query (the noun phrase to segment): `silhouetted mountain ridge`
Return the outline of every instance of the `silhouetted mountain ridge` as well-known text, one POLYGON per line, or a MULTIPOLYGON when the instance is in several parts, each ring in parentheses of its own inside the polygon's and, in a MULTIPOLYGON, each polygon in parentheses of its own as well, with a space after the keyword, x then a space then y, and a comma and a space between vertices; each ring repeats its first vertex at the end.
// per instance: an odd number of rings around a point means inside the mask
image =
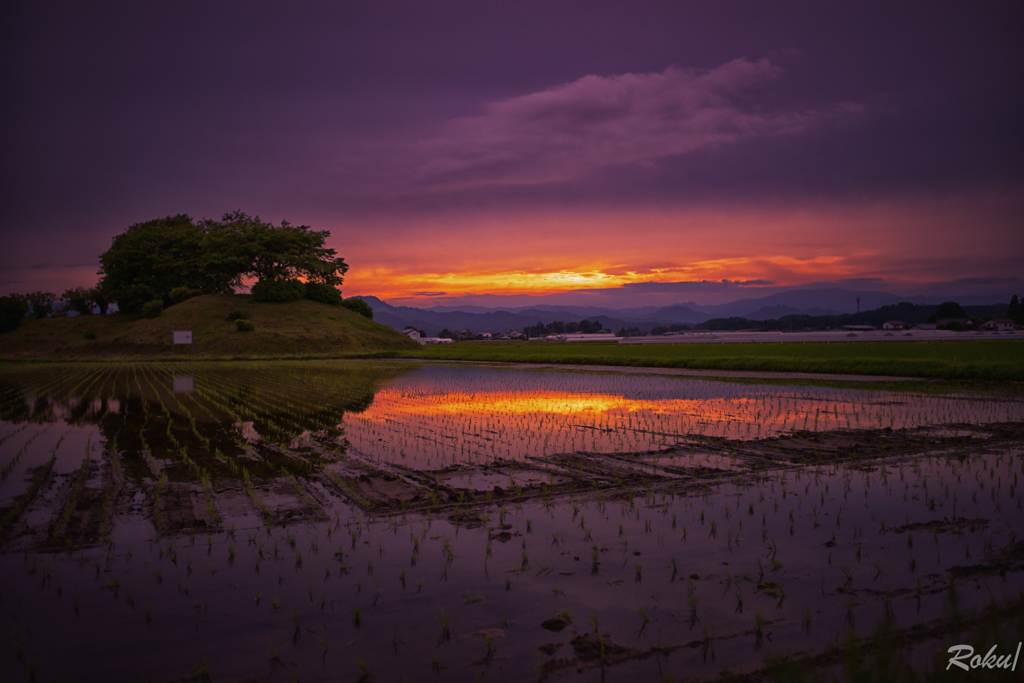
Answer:
MULTIPOLYGON (((905 303, 913 306, 902 311, 902 317, 914 317, 904 322, 923 322, 936 303, 957 298, 933 296, 905 297, 886 292, 854 291, 837 288, 795 289, 759 298, 749 298, 721 304, 701 305, 691 301, 667 306, 651 306, 616 309, 582 306, 536 304, 526 307, 490 308, 475 306, 437 306, 430 308, 395 306, 372 296, 360 297, 373 308, 376 321, 399 330, 410 325, 434 337, 444 328, 456 333, 467 329, 476 334, 484 332, 501 333, 543 323, 591 321, 601 322, 606 329, 635 328, 648 333, 653 327, 685 324, 694 326, 720 320, 735 319, 729 325, 743 325, 740 320, 753 324, 784 320, 785 330, 795 326, 820 325, 842 320, 857 312, 857 298, 864 316, 870 311, 881 311, 878 316, 891 315, 897 320, 895 304, 905 303)), ((982 306, 977 310, 988 310, 985 306, 1004 302, 981 302, 982 297, 960 297, 965 306, 982 306)), ((859 324, 877 324, 864 317, 859 324)))

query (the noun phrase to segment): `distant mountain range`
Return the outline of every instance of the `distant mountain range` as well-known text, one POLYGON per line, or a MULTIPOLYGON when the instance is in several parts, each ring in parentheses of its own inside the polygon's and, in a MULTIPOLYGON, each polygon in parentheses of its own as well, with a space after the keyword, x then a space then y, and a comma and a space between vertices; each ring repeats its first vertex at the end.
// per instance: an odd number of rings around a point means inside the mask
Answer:
MULTIPOLYGON (((749 298, 721 304, 702 305, 689 301, 664 307, 654 306, 616 309, 565 305, 536 305, 528 307, 491 308, 479 306, 439 306, 428 308, 393 306, 373 296, 360 297, 374 309, 374 320, 397 330, 412 326, 434 337, 444 328, 455 332, 468 329, 476 333, 518 330, 541 323, 548 324, 555 321, 576 322, 583 320, 597 321, 610 330, 634 327, 649 332, 654 326, 677 324, 697 325, 712 319, 738 317, 757 321, 777 319, 789 315, 839 315, 855 312, 859 296, 861 312, 903 302, 932 305, 948 300, 958 300, 953 297, 929 296, 908 297, 884 292, 847 290, 839 288, 818 289, 796 289, 777 293, 761 298, 749 298)), ((960 304, 1006 303, 1001 301, 973 301, 979 297, 960 297, 960 304)))

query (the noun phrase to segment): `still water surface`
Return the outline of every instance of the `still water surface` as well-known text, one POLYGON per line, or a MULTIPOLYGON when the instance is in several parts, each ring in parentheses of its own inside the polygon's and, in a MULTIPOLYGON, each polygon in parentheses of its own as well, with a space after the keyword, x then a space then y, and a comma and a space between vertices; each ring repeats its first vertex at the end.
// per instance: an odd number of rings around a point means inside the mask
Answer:
MULTIPOLYGON (((1024 423, 1024 404, 1019 395, 858 390, 794 384, 725 382, 659 375, 362 362, 249 364, 15 366, 0 370, 0 512, 4 528, 0 597, 9 642, 0 657, 3 670, 41 679, 179 680, 208 671, 214 680, 357 680, 367 671, 378 680, 525 680, 546 673, 571 680, 684 677, 759 666, 765 654, 821 650, 855 632, 868 637, 885 618, 903 628, 1016 597, 1024 586, 1024 568, 1013 553, 1023 519, 1017 481, 1023 470, 1021 439, 1000 426, 1024 423), (603 660, 586 649, 594 633, 610 644, 603 660), (555 616, 565 623, 558 632, 540 625, 555 616)), ((941 647, 920 644, 909 659, 926 667, 941 647)))

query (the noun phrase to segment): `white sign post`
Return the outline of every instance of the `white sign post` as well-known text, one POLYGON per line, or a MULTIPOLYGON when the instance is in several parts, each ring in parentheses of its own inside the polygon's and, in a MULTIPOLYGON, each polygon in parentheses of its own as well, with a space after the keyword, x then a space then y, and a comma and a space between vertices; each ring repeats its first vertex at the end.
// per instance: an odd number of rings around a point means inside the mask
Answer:
POLYGON ((193 344, 192 335, 192 331, 172 331, 172 356, 174 353, 176 345, 182 345, 186 344, 191 346, 193 344))

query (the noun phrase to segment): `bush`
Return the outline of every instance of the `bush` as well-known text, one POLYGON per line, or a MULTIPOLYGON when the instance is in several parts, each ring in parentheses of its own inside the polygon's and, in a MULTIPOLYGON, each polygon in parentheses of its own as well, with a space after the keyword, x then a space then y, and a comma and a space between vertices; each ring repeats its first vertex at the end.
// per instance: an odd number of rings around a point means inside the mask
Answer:
POLYGON ((96 339, 96 333, 94 329, 88 329, 83 332, 84 339, 92 341, 96 339))
POLYGON ((247 320, 251 319, 251 315, 248 311, 240 310, 234 310, 229 313, 226 318, 228 321, 247 320))
POLYGON ((237 330, 241 332, 254 331, 256 326, 254 322, 250 320, 246 319, 236 319, 235 322, 237 330))
POLYGON ((143 306, 142 312, 145 318, 155 318, 160 316, 164 307, 163 301, 159 299, 155 299, 150 301, 143 306))
POLYGON ((168 295, 171 305, 178 304, 183 302, 194 296, 193 290, 187 287, 177 287, 170 290, 168 295))
POLYGON ((355 298, 350 298, 342 301, 342 306, 373 321, 373 311, 370 305, 361 299, 355 298))
POLYGON ((251 293, 254 301, 273 303, 288 303, 304 298, 307 286, 299 280, 275 280, 265 281, 261 280, 252 286, 251 293))
POLYGON ((12 331, 18 328, 29 311, 29 306, 24 297, 13 295, 0 297, 0 333, 12 331))
POLYGON ((340 291, 335 287, 314 282, 309 282, 304 286, 306 287, 305 298, 311 300, 335 306, 342 305, 342 297, 340 291))

